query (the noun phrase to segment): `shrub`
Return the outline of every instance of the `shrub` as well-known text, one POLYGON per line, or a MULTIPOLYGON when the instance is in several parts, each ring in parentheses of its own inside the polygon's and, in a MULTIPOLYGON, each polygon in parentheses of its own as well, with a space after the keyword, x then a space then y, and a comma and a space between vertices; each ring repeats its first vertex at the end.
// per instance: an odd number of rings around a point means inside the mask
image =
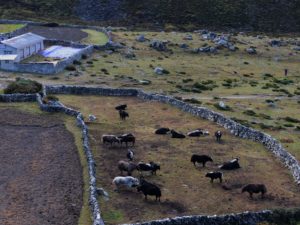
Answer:
POLYGON ((81 65, 83 63, 79 62, 81 61, 75 60, 73 62, 74 65, 81 65))
POLYGON ((286 118, 285 116, 284 120, 288 121, 286 122, 299 123, 300 121, 299 119, 298 121, 298 119, 287 116, 286 118))
POLYGON ((292 124, 285 124, 282 126, 289 127, 294 127, 294 125, 292 124))
POLYGON ((240 119, 234 117, 232 118, 231 119, 245 126, 250 127, 251 127, 251 123, 250 125, 249 121, 240 119))
POLYGON ((251 116, 257 116, 257 114, 252 110, 247 110, 243 112, 243 114, 251 116))
POLYGON ((32 80, 20 78, 16 78, 16 81, 13 82, 8 85, 7 88, 4 89, 4 94, 22 93, 27 94, 36 93, 41 92, 42 88, 42 84, 32 80))
POLYGON ((87 55, 86 54, 82 54, 81 58, 83 59, 87 59, 87 55))
POLYGON ((195 104, 202 104, 202 102, 194 98, 190 98, 192 99, 184 99, 184 102, 195 104))
POLYGON ((76 71, 76 67, 73 65, 68 65, 65 69, 69 71, 76 71))
POLYGON ((263 113, 260 113, 259 116, 260 117, 264 119, 271 120, 272 120, 272 117, 263 113))
POLYGON ((183 79, 182 82, 185 83, 192 82, 194 80, 192 79, 183 79))

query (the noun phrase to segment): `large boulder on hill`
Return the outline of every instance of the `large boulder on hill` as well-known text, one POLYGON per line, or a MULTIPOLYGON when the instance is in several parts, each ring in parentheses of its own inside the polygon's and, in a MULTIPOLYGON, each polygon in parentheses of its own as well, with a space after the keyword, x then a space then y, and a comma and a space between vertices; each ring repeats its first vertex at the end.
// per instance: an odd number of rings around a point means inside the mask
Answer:
POLYGON ((152 40, 150 44, 150 47, 158 51, 166 51, 167 49, 166 43, 165 41, 153 40, 152 40))

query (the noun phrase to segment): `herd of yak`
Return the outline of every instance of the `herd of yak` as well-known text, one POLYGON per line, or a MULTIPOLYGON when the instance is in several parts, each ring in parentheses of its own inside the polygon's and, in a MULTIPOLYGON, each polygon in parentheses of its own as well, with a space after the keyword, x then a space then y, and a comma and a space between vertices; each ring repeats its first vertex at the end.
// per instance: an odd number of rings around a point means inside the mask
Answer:
MULTIPOLYGON (((120 187, 124 186, 129 188, 136 187, 138 192, 142 192, 147 200, 148 195, 156 197, 156 201, 160 201, 161 191, 158 186, 145 180, 143 176, 143 172, 151 172, 152 175, 156 175, 156 171, 160 169, 160 165, 154 162, 144 163, 143 161, 136 164, 132 162, 134 158, 134 152, 128 148, 127 157, 128 161, 122 160, 118 161, 118 168, 120 171, 122 176, 115 177, 112 182, 116 189, 114 190, 118 191, 120 187), (140 171, 140 179, 131 176, 134 170, 140 171), (123 172, 127 172, 127 176, 123 176, 123 172)), ((103 144, 108 144, 112 145, 116 142, 122 146, 124 142, 127 148, 129 142, 133 147, 137 138, 132 133, 128 133, 121 135, 102 135, 102 140, 103 144)), ((265 184, 248 184, 242 188, 242 193, 247 191, 252 199, 253 193, 261 193, 262 199, 267 191, 265 184)), ((213 160, 210 156, 193 154, 190 161, 196 166, 196 164, 201 164, 204 168, 207 162, 213 162, 213 160)), ((170 133, 172 138, 186 138, 186 135, 167 128, 159 128, 154 133, 158 135, 165 135, 170 133)), ((218 167, 222 170, 234 170, 240 168, 238 157, 218 167)), ((209 177, 212 183, 215 179, 219 179, 221 184, 223 181, 223 173, 219 171, 211 171, 204 176, 209 177)), ((114 108, 119 111, 120 120, 124 120, 130 115, 126 111, 127 105, 123 104, 114 108)), ((197 129, 186 134, 189 137, 197 137, 209 135, 209 131, 201 129, 197 129)), ((215 137, 217 142, 221 142, 222 135, 222 131, 215 131, 215 137)))

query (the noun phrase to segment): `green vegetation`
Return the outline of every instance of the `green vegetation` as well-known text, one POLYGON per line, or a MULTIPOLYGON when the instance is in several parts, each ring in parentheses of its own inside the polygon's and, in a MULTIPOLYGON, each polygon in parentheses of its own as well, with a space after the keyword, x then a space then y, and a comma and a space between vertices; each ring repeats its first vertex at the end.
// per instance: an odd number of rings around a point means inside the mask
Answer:
POLYGON ((108 38, 105 33, 99 31, 88 29, 83 29, 82 31, 87 33, 88 35, 89 36, 81 41, 81 42, 85 44, 103 45, 104 45, 108 42, 108 38))
POLYGON ((0 33, 6 33, 14 31, 24 26, 24 24, 0 24, 0 33))
POLYGON ((27 79, 17 78, 15 82, 10 83, 4 91, 5 94, 22 93, 28 94, 33 93, 37 93, 41 91, 42 89, 42 84, 39 83, 35 81, 27 79))

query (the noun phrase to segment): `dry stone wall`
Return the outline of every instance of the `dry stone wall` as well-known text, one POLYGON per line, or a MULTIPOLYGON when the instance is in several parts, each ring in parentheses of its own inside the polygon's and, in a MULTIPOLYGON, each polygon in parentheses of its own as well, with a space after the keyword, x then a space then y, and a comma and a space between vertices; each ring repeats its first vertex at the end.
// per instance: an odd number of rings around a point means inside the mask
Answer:
POLYGON ((0 97, 0 102, 35 102, 36 100, 36 94, 1 94, 0 97))

